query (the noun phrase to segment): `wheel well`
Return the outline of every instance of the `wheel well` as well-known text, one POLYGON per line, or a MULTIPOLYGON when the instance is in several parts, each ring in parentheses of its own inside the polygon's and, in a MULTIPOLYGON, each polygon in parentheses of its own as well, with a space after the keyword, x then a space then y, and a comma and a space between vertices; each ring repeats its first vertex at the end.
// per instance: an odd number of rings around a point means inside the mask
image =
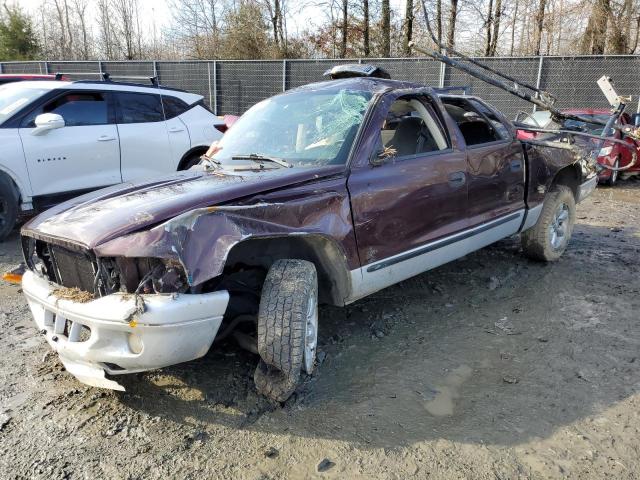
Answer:
POLYGON ((192 148, 184 154, 178 165, 177 171, 183 170, 186 163, 191 157, 195 156, 199 156, 205 153, 209 148, 205 146, 197 146, 192 148))
POLYGON ((233 269, 235 265, 244 265, 260 267, 267 269, 278 259, 290 258, 310 261, 315 264, 318 275, 319 298, 321 302, 342 306, 350 291, 349 275, 345 256, 341 248, 328 238, 320 235, 303 235, 297 236, 258 238, 249 239, 239 243, 232 248, 228 254, 225 269, 233 269))
POLYGON ((551 188, 556 185, 561 185, 568 186, 572 190, 574 197, 577 201, 578 193, 580 173, 578 165, 570 165, 563 168, 557 172, 551 184, 551 188))
POLYGON ((19 187, 10 175, 2 171, 0 171, 0 179, 3 179, 12 187, 16 202, 20 204, 21 193, 19 187))

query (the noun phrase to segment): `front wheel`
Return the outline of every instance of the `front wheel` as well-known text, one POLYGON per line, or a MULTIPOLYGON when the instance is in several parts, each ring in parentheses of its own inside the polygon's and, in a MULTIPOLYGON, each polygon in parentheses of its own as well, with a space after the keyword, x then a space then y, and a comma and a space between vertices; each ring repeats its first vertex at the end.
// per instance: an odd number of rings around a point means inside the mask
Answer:
POLYGON ((575 222, 576 206, 573 194, 569 187, 562 185, 557 185, 549 192, 545 198, 541 214, 536 223, 533 227, 522 233, 521 237, 524 254, 535 260, 548 262, 558 260, 566 249, 572 234, 575 222))
POLYGON ((318 287, 317 274, 314 264, 308 261, 293 259, 284 259, 274 262, 268 273, 263 286, 258 315, 258 350, 260 361, 254 375, 254 379, 258 392, 275 401, 283 402, 291 396, 298 384, 302 370, 309 374, 312 372, 316 355, 318 323, 318 287))

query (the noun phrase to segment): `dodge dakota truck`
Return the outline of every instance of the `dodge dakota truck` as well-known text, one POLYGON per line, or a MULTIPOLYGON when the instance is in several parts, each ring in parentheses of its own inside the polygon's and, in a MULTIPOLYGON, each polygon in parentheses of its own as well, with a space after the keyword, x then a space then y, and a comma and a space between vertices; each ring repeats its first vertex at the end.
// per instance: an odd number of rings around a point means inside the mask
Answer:
POLYGON ((521 234, 523 254, 538 261, 556 261, 568 246, 575 220, 576 204, 592 192, 597 182, 594 156, 518 140, 513 124, 480 97, 448 95, 418 84, 368 76, 364 73, 299 87, 260 102, 243 115, 196 168, 164 178, 118 185, 73 199, 41 214, 22 228, 21 239, 27 269, 21 283, 37 326, 70 373, 89 385, 123 390, 116 377, 120 375, 164 367, 204 356, 216 339, 234 332, 260 356, 254 376, 257 391, 274 400, 283 402, 294 392, 303 372, 313 372, 319 331, 318 304, 323 303, 342 306, 512 235, 521 234))

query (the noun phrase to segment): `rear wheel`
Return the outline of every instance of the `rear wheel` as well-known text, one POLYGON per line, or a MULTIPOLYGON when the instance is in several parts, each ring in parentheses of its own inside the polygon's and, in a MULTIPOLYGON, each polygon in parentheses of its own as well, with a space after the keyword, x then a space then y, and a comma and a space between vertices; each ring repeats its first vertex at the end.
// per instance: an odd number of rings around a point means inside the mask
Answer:
POLYGON ((575 201, 573 193, 569 187, 562 185, 557 185, 549 192, 545 198, 541 214, 536 224, 528 230, 522 233, 521 240, 525 255, 533 259, 546 262, 558 260, 565 251, 571 237, 575 221, 575 201))
POLYGON ((254 375, 254 379, 258 392, 275 401, 283 402, 289 398, 299 383, 301 370, 311 374, 313 369, 316 355, 318 320, 318 286, 315 266, 311 262, 293 259, 285 259, 274 262, 266 277, 262 292, 258 317, 258 352, 261 358, 254 375))
POLYGON ((16 222, 18 210, 18 202, 14 187, 9 179, 3 176, 0 176, 0 241, 6 238, 14 228, 16 222))

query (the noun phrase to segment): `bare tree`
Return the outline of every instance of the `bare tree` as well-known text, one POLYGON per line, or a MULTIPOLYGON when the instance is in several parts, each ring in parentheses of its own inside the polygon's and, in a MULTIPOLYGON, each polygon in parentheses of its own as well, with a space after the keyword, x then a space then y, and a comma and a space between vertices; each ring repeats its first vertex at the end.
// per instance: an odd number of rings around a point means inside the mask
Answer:
POLYGON ((342 0, 342 16, 341 35, 340 54, 340 58, 345 58, 347 49, 348 27, 348 0, 342 0))
POLYGON ((385 57, 391 57, 391 14, 389 0, 382 0, 382 20, 381 24, 382 32, 382 55, 385 57))
POLYGON ((456 26, 458 10, 458 0, 450 0, 449 19, 447 29, 447 48, 452 49, 455 45, 455 38, 456 26))
POLYGON ((405 13, 404 29, 403 46, 403 52, 405 56, 411 55, 411 49, 409 43, 411 42, 413 33, 414 9, 413 0, 406 0, 405 13))
POLYGON ((540 55, 540 50, 543 30, 546 5, 546 0, 539 0, 538 8, 535 20, 534 50, 534 55, 540 55))
POLYGON ((497 45, 500 28, 501 19, 503 11, 502 0, 496 0, 495 7, 495 11, 493 17, 493 29, 490 47, 489 56, 496 56, 497 52, 497 45))
POLYGON ((365 57, 368 57, 370 54, 370 32, 369 9, 369 0, 363 0, 363 52, 365 57))

